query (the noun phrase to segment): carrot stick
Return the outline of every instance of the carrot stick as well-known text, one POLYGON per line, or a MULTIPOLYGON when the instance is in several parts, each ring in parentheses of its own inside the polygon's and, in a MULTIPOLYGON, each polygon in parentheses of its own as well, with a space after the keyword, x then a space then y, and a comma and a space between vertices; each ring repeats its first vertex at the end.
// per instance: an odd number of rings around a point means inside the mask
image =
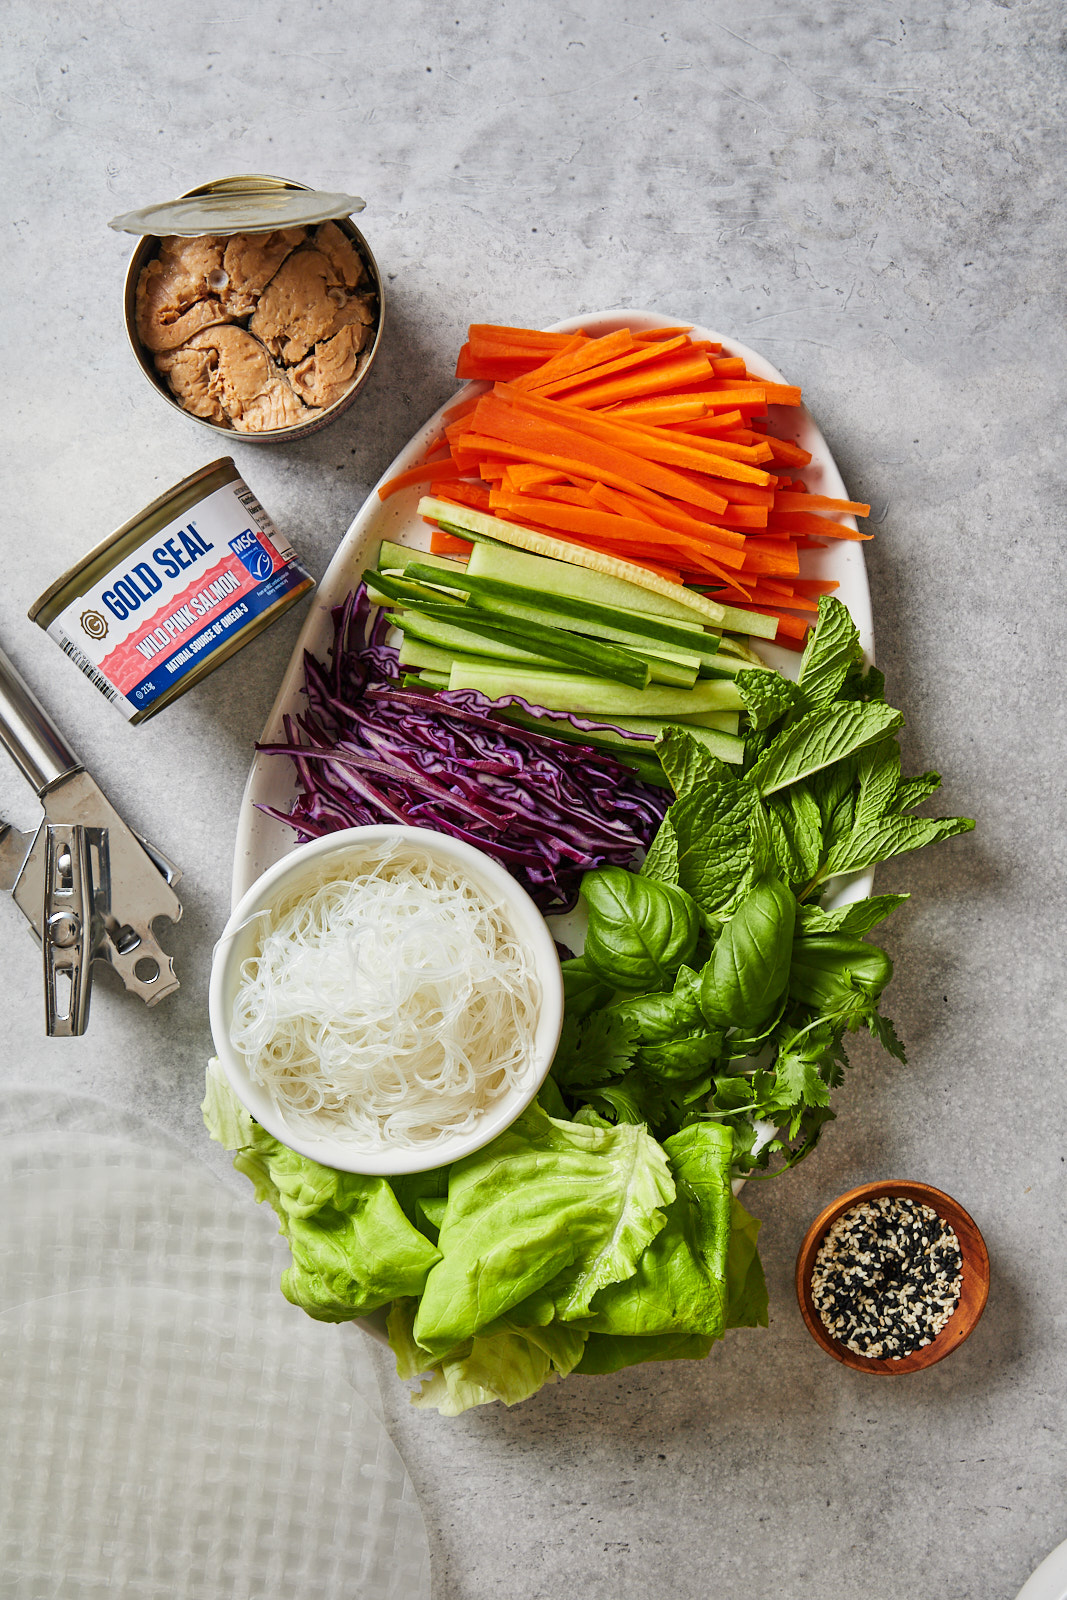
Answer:
POLYGON ((564 387, 584 381, 589 369, 599 367, 631 352, 633 348, 633 341, 628 330, 623 329, 596 339, 576 339, 550 359, 527 375, 521 386, 540 389, 550 385, 564 387))
POLYGON ((597 382, 651 363, 661 363, 668 354, 688 348, 688 341, 682 336, 658 344, 634 345, 630 349, 602 359, 599 365, 590 365, 585 371, 576 368, 570 376, 561 376, 538 382, 538 373, 530 373, 530 381, 522 387, 534 389, 545 397, 556 397, 561 393, 586 383, 597 382))
POLYGON ((662 544, 674 548, 691 550, 696 553, 702 550, 702 542, 686 534, 661 532, 658 538, 650 538, 650 533, 658 533, 647 522, 577 505, 531 497, 509 494, 504 491, 491 491, 490 508, 510 515, 535 520, 552 529, 580 534, 585 537, 608 543, 636 542, 645 546, 662 544))
POLYGON ((768 434, 766 439, 775 460, 786 465, 801 467, 806 466, 811 463, 811 454, 792 441, 781 440, 775 436, 768 434))
POLYGON ((792 580, 794 589, 808 595, 814 596, 831 593, 840 587, 838 581, 812 578, 798 578, 792 580))
POLYGON ((664 360, 662 364, 650 362, 632 375, 625 374, 570 390, 567 401, 572 405, 593 408, 606 405, 614 401, 637 398, 670 390, 687 383, 696 383, 710 372, 710 365, 707 357, 701 352, 664 360))
POLYGON ((565 474, 547 467, 530 465, 512 464, 506 468, 506 478, 513 488, 519 492, 538 485, 564 482, 565 474))
POLYGON ((768 528, 784 534, 806 534, 814 538, 836 538, 851 541, 865 541, 873 537, 870 533, 857 532, 830 518, 804 512, 779 513, 776 509, 768 517, 768 528))
POLYGON ((747 370, 744 360, 739 357, 717 357, 712 360, 713 373, 717 377, 743 378, 747 376, 747 370))
POLYGON ((449 501, 454 504, 467 506, 485 512, 489 511, 489 492, 480 486, 468 483, 445 480, 432 482, 430 486, 430 494, 435 498, 449 501))
MULTIPOLYGON (((632 333, 634 340, 640 342, 656 342, 667 339, 671 339, 679 335, 690 333, 692 325, 677 325, 640 331, 632 333)), ((708 348, 721 349, 721 345, 709 346, 708 348)))
POLYGON ((791 493, 780 491, 775 496, 775 508, 784 512, 826 510, 866 517, 870 512, 869 504, 832 498, 804 491, 791 493))
POLYGON ((430 547, 431 553, 444 555, 457 554, 469 556, 474 546, 470 543, 434 527, 431 532, 430 547))
MULTIPOLYGON (((659 528, 685 534, 699 542, 726 566, 740 568, 743 564, 746 540, 744 535, 700 518, 691 517, 679 507, 674 507, 662 501, 651 503, 642 501, 633 503, 628 515, 640 517, 647 514, 659 528)), ((599 498, 599 491, 604 487, 598 484, 592 490, 594 498, 599 498)), ((623 507, 629 497, 621 493, 617 498, 623 507)))
POLYGON ((482 324, 470 324, 468 331, 468 340, 474 349, 491 354, 503 347, 509 350, 521 349, 543 349, 553 354, 568 343, 575 335, 549 332, 504 325, 482 324))
POLYGON ((479 395, 473 395, 445 409, 442 414, 446 424, 453 424, 472 412, 477 402, 479 395))
POLYGON ((677 435, 634 423, 617 422, 604 415, 591 415, 584 411, 574 411, 567 405, 518 392, 508 385, 499 385, 492 397, 484 396, 474 417, 475 425, 481 426, 482 408, 490 409, 497 396, 513 405, 516 410, 529 413, 553 426, 565 427, 620 448, 637 457, 681 467, 689 467, 701 473, 763 485, 769 482, 769 475, 761 469, 719 457, 711 446, 694 445, 678 439, 677 435))
POLYGON ((715 511, 725 508, 725 501, 719 496, 666 467, 599 439, 581 435, 540 418, 522 414, 516 407, 504 405, 494 397, 483 397, 475 419, 478 425, 490 427, 493 436, 467 435, 464 442, 469 450, 473 439, 489 454, 555 467, 581 478, 598 478, 616 487, 627 488, 636 482, 668 496, 715 511))
POLYGON ((605 414, 611 417, 660 424, 672 422, 696 420, 707 413, 706 403, 698 399, 677 398, 667 395, 636 401, 620 403, 608 409, 605 414))
POLYGON ((429 479, 447 480, 461 476, 455 462, 439 459, 429 462, 422 462, 398 474, 379 487, 378 494, 380 500, 384 501, 397 491, 416 483, 429 479))

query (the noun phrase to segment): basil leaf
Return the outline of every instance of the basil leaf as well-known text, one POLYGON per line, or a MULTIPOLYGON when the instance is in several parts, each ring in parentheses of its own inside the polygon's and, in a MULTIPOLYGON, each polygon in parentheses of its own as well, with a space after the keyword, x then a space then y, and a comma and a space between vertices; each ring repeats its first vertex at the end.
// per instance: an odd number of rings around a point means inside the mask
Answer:
POLYGON ((619 867, 604 867, 585 874, 579 891, 590 912, 583 960, 594 973, 621 990, 650 990, 666 988, 681 965, 694 953, 701 928, 696 906, 685 890, 637 876, 619 867))
POLYGON ((567 1016, 579 1020, 608 1003, 614 992, 611 986, 590 969, 582 957, 576 957, 561 963, 567 1016))
POLYGON ((878 947, 845 934, 802 935, 794 939, 788 977, 789 995, 821 1013, 844 1016, 850 1023, 862 1021, 892 977, 893 967, 889 956, 878 947))
POLYGON ((844 703, 811 712, 788 726, 764 751, 746 777, 765 797, 836 762, 869 744, 879 742, 903 724, 903 714, 881 704, 844 703))
POLYGON ((718 939, 703 974, 701 1004, 707 1021, 713 1026, 754 1032, 770 1015, 785 988, 790 967, 796 908, 795 896, 777 879, 762 882, 747 896, 718 939))
POLYGON ((818 620, 815 629, 810 636, 801 659, 798 680, 805 702, 813 709, 827 706, 836 699, 851 668, 862 659, 858 632, 844 603, 830 596, 821 596, 818 605, 818 620))

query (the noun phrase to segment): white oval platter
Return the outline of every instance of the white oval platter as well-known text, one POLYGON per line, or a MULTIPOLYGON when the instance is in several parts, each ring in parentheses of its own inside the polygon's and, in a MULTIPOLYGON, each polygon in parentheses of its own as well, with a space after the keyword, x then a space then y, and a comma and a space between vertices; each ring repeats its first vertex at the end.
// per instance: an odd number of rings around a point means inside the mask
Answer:
MULTIPOLYGON (((383 502, 374 489, 352 521, 315 594, 260 740, 267 744, 283 739, 283 717, 301 712, 304 651, 324 659, 332 641, 331 612, 358 583, 383 539, 427 550, 431 531, 417 515, 417 503, 426 486, 416 485, 396 492, 383 502)), ((296 845, 296 832, 256 808, 261 803, 286 811, 296 793, 292 763, 283 757, 254 755, 238 818, 231 893, 235 905, 262 873, 296 845)), ((846 604, 857 626, 868 661, 873 659, 874 642, 870 600, 861 542, 834 539, 823 549, 804 552, 804 575, 837 581, 837 596, 846 604)), ((805 408, 777 408, 776 423, 787 422, 789 437, 812 455, 803 477, 812 491, 835 498, 850 498, 822 433, 805 408)), ((639 310, 622 309, 581 315, 558 323, 549 331, 568 333, 581 330, 597 337, 625 326, 637 331, 678 325, 684 321, 639 310)), ((381 484, 420 461, 444 428, 443 406, 423 425, 382 475, 381 484)), ((691 336, 721 343, 727 353, 743 357, 750 372, 777 383, 789 382, 765 358, 732 338, 694 325, 691 336)), ((760 643, 760 652, 770 664, 795 677, 799 659, 797 653, 760 643)), ((873 872, 841 884, 834 899, 843 902, 870 894, 873 872)), ((489 386, 467 384, 458 397, 489 386)), ((854 527, 855 519, 841 519, 854 527)))

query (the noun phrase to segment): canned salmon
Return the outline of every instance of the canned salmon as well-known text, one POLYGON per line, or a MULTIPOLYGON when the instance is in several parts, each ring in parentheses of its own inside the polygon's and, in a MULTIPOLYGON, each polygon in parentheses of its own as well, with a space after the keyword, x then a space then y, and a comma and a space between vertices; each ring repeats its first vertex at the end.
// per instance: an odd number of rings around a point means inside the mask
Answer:
POLYGON ((28 615, 52 637, 76 666, 132 724, 146 720, 209 674, 314 587, 314 582, 240 475, 232 459, 223 457, 183 480, 93 550, 33 604, 28 615))
POLYGON ((127 273, 124 301, 127 334, 139 365, 154 388, 168 403, 219 435, 253 443, 294 442, 327 425, 354 403, 380 347, 384 324, 384 288, 371 248, 350 217, 365 206, 358 196, 314 190, 288 179, 255 174, 220 179, 187 192, 182 198, 113 217, 111 228, 140 236, 127 273))

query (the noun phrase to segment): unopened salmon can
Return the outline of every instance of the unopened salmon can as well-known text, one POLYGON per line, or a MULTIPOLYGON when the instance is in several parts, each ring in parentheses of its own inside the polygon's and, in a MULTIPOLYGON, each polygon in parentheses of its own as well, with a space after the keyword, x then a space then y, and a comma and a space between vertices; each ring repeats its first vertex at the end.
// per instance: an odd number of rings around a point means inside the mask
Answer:
POLYGON ((31 605, 28 616, 52 637, 75 665, 132 724, 147 720, 208 675, 315 587, 313 581, 228 457, 209 464, 173 487, 96 547, 31 605))

